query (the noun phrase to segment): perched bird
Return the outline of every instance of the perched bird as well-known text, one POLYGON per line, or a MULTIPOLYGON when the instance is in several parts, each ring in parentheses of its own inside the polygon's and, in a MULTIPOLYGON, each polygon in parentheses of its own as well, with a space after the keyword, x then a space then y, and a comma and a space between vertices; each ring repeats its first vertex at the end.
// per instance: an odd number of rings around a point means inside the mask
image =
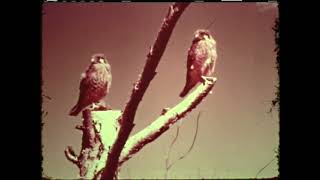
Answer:
POLYGON ((187 66, 186 83, 181 93, 180 92, 180 97, 184 97, 196 84, 200 82, 204 82, 204 78, 212 75, 214 71, 215 66, 217 57, 216 46, 216 42, 210 34, 209 30, 199 29, 194 34, 194 38, 191 46, 188 52, 187 62, 187 66))
POLYGON ((91 63, 85 72, 86 73, 82 73, 81 77, 80 88, 80 92, 77 104, 72 108, 69 114, 69 115, 73 116, 77 116, 80 112, 90 104, 95 105, 95 103, 99 103, 109 92, 112 80, 111 71, 111 67, 106 58, 103 54, 94 54, 91 59, 91 63))

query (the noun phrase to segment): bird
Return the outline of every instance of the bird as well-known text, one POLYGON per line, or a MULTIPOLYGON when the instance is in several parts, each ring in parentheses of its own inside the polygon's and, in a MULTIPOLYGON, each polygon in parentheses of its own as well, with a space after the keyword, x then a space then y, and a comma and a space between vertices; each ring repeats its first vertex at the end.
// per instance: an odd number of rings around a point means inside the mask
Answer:
POLYGON ((184 87, 179 96, 182 98, 186 96, 191 89, 199 82, 204 82, 206 77, 210 77, 213 73, 215 68, 217 57, 216 42, 211 35, 209 30, 203 29, 199 29, 194 32, 194 37, 191 46, 188 51, 187 61, 187 65, 186 82, 184 87))
POLYGON ((109 93, 111 85, 112 80, 111 67, 105 55, 100 53, 97 53, 92 56, 90 65, 89 66, 84 73, 81 74, 81 78, 79 90, 80 90, 79 96, 78 100, 76 104, 69 113, 70 116, 76 116, 83 110, 88 106, 91 105, 94 107, 95 103, 98 103, 109 93))

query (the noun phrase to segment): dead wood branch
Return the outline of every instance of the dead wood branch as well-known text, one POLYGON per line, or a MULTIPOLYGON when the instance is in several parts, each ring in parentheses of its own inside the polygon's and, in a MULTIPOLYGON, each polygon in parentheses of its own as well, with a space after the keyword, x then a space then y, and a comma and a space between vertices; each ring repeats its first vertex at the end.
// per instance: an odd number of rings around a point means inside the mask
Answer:
POLYGON ((82 138, 82 145, 81 150, 79 156, 76 155, 74 151, 70 146, 65 150, 65 154, 68 160, 72 162, 78 166, 80 170, 80 179, 98 179, 101 177, 96 176, 105 166, 108 155, 110 148, 114 142, 115 138, 117 137, 119 124, 118 123, 118 119, 121 115, 121 111, 117 110, 97 111, 92 111, 87 109, 83 111, 83 119, 82 126, 76 126, 76 129, 82 130, 83 133, 82 138))
POLYGON ((215 77, 212 81, 206 80, 204 84, 201 84, 191 93, 182 101, 174 107, 169 110, 163 115, 160 116, 147 127, 136 134, 129 138, 121 154, 121 157, 119 163, 119 167, 126 161, 131 158, 134 154, 141 150, 144 146, 153 141, 166 131, 175 123, 179 120, 183 118, 187 113, 192 111, 209 93, 211 91, 217 80, 215 77))

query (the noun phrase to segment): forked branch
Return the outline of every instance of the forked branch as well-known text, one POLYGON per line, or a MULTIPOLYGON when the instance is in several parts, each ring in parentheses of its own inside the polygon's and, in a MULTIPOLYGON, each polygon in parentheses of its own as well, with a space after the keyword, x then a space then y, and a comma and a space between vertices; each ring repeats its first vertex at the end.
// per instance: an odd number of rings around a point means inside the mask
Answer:
POLYGON ((175 123, 183 118, 187 113, 192 111, 203 99, 207 96, 214 86, 217 80, 216 78, 208 79, 204 82, 206 83, 200 85, 191 93, 187 97, 174 107, 169 110, 164 114, 159 117, 152 123, 147 127, 136 134, 129 138, 122 152, 120 157, 119 166, 132 157, 136 153, 141 150, 144 146, 153 141, 166 131, 175 123))
POLYGON ((146 63, 144 68, 142 74, 139 79, 135 84, 133 89, 129 100, 127 103, 123 113, 119 120, 120 124, 120 128, 118 136, 111 150, 105 167, 102 173, 102 179, 106 179, 110 180, 113 179, 118 168, 118 163, 120 154, 135 124, 133 123, 136 111, 141 100, 152 79, 153 79, 156 73, 156 69, 164 52, 168 42, 176 23, 181 15, 185 9, 190 3, 175 3, 170 6, 167 14, 162 25, 155 42, 148 53, 146 63))

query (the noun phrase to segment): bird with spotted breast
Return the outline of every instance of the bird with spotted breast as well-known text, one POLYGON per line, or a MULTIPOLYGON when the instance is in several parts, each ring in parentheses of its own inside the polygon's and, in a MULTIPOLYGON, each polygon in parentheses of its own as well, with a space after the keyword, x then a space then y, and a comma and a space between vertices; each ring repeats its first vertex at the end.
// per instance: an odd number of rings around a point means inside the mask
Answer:
POLYGON ((217 57, 216 42, 211 35, 209 30, 201 29, 195 31, 193 40, 191 46, 188 51, 187 64, 186 82, 182 91, 179 96, 184 98, 192 88, 196 86, 196 84, 200 82, 204 82, 206 78, 212 76, 215 68, 217 57))
POLYGON ((112 78, 111 71, 111 67, 109 63, 104 54, 94 54, 91 59, 91 63, 84 73, 82 73, 81 78, 79 90, 80 90, 79 96, 78 100, 76 104, 71 110, 69 114, 71 116, 76 116, 88 106, 91 105, 94 107, 96 103, 101 103, 102 99, 108 94, 111 86, 112 78))

